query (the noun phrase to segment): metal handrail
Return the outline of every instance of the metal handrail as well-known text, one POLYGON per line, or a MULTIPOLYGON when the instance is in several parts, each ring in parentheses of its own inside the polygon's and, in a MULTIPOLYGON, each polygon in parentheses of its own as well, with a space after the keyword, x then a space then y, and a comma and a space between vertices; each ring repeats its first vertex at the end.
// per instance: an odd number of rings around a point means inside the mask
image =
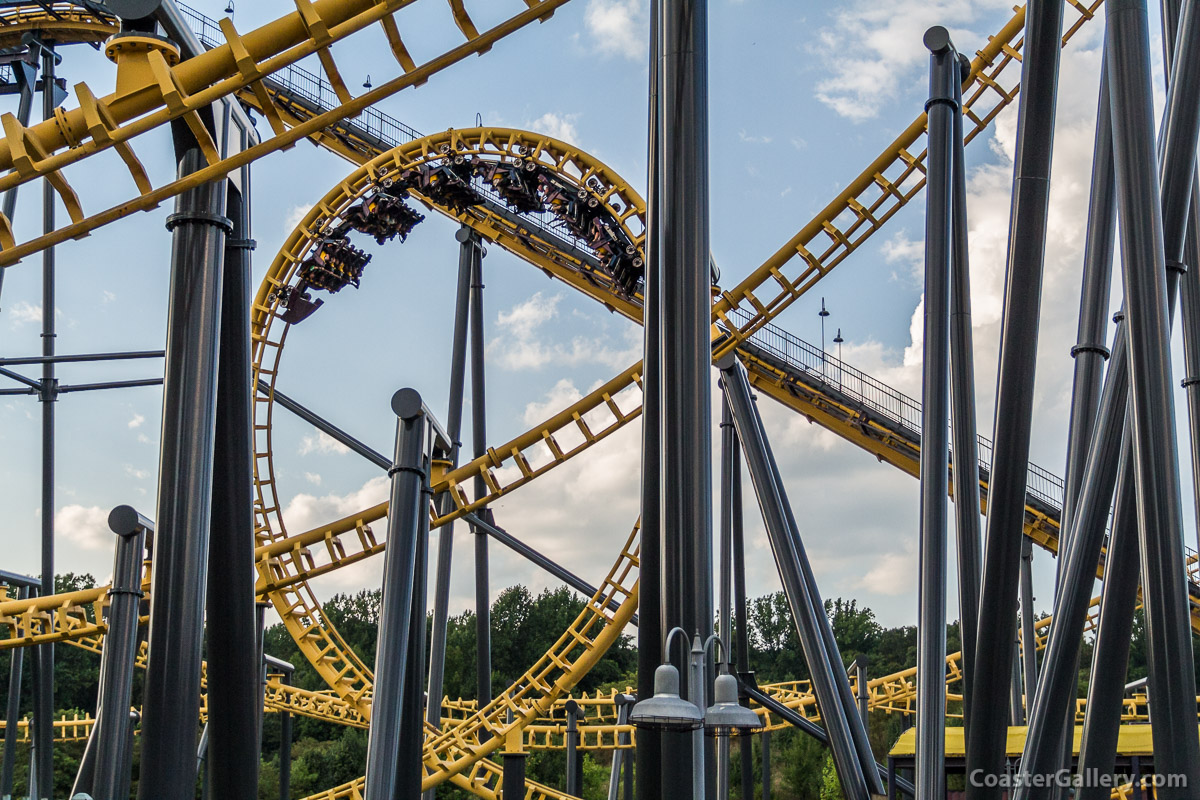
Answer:
MULTIPOLYGON (((895 424, 919 439, 921 428, 921 403, 812 345, 773 325, 765 325, 751 336, 752 343, 823 385, 895 424)), ((1064 485, 1062 479, 1032 462, 1028 468, 1027 493, 1052 508, 1061 509, 1064 495, 1064 485)), ((985 474, 989 472, 992 455, 992 442, 981 434, 978 438, 980 468, 985 474)), ((751 313, 740 308, 730 310, 731 317, 743 323, 749 321, 751 313)))

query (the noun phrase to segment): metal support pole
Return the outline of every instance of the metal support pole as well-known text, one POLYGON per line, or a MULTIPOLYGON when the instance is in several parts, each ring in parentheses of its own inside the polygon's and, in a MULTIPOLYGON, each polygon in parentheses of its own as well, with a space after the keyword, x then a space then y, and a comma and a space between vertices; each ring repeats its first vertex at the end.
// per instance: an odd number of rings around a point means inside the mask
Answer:
MULTIPOLYGON (((1095 640, 1078 764, 1079 775, 1114 773, 1134 616, 1137 599, 1140 560, 1137 536, 1136 497, 1132 471, 1122 467, 1117 487, 1113 526, 1106 557, 1099 621, 1095 640)), ((1080 788, 1077 800, 1109 800, 1111 789, 1089 782, 1080 788)))
POLYGON ((1021 651, 1023 662, 1025 700, 1027 708, 1031 708, 1036 695, 1038 674, 1034 620, 1032 577, 1032 563, 1033 557, 1032 540, 1024 536, 1022 542, 1020 585, 1020 609, 1021 651))
MULTIPOLYGON (((657 263, 657 247, 659 238, 660 158, 663 137, 661 120, 658 114, 659 90, 660 30, 659 21, 661 0, 649 0, 648 160, 645 230, 643 253, 645 264, 643 290, 643 400, 640 498, 639 571, 639 624, 637 634, 637 696, 645 699, 654 695, 654 672, 663 661, 662 649, 665 631, 661 618, 666 597, 662 590, 661 532, 660 526, 661 490, 660 432, 662 399, 660 392, 662 381, 660 347, 662 310, 657 263)), ((636 782, 637 800, 660 800, 663 796, 661 777, 662 735, 658 731, 646 729, 639 732, 635 740, 638 775, 636 782)))
POLYGON ((928 151, 925 259, 922 419, 920 462, 919 607, 917 669, 917 784, 920 797, 939 798, 945 796, 945 739, 946 573, 948 524, 949 416, 950 298, 953 225, 966 222, 953 219, 953 117, 961 113, 955 98, 961 81, 960 60, 946 29, 936 25, 925 32, 924 43, 930 52, 930 96, 925 106, 928 118, 928 151))
POLYGON ((848 715, 848 710, 853 708, 853 699, 847 708, 838 684, 839 680, 846 683, 846 695, 850 695, 844 669, 839 658, 836 666, 827 650, 820 619, 829 623, 822 610, 819 621, 813 602, 810 583, 806 581, 799 552, 802 547, 795 529, 788 523, 786 494, 777 480, 769 445, 766 440, 745 372, 735 356, 730 355, 718 364, 722 371, 721 385, 729 405, 746 458, 782 582, 787 596, 829 738, 837 772, 848 800, 863 800, 868 797, 868 787, 851 728, 852 724, 861 728, 863 722, 856 714, 848 715))
MULTIPOLYGON (((451 447, 449 458, 452 467, 457 466, 461 444, 461 435, 471 283, 474 244, 471 240, 470 228, 464 224, 456 234, 459 244, 458 279, 451 356, 449 397, 446 428, 451 447)), ((449 522, 439 529, 434 596, 426 721, 439 729, 441 724, 441 702, 444 692, 444 669, 453 545, 454 522, 449 522)), ((444 514, 449 511, 454 501, 447 493, 439 501, 439 511, 444 514)), ((425 800, 433 800, 437 789, 431 789, 424 793, 425 800)))
MULTIPOLYGON (((976 769, 997 776, 1003 771, 1007 732, 1006 693, 1013 654, 1013 637, 1020 554, 1023 529, 1037 343, 1049 195, 1051 161, 1064 0, 1031 0, 1027 5, 1009 241, 995 412, 993 461, 989 479, 987 535, 973 681, 968 702, 973 714, 967 733, 966 769, 969 774, 976 769)), ((967 800, 999 800, 1001 788, 967 785, 967 800)))
MULTIPOLYGON (((711 632, 713 623, 711 441, 710 342, 711 288, 709 231, 707 49, 707 0, 659 0, 659 57, 652 69, 658 70, 658 120, 662 130, 656 161, 660 183, 657 195, 659 235, 647 268, 656 270, 660 300, 646 312, 661 315, 658 330, 661 364, 658 384, 647 389, 660 394, 661 506, 659 510, 664 624, 681 626, 686 632, 711 632)), ((693 764, 688 735, 667 732, 663 737, 662 794, 684 798, 698 765, 693 764)), ((705 687, 689 683, 687 699, 694 700, 705 687)), ((673 661, 683 674, 687 662, 677 656, 673 661)))
MULTIPOLYGON (((736 666, 740 681, 753 681, 753 674, 749 668, 748 622, 745 559, 740 450, 735 449, 735 468, 732 475, 731 491, 732 529, 732 553, 735 613, 734 631, 736 635, 736 666)), ((743 735, 738 737, 741 760, 742 797, 746 800, 753 800, 754 770, 752 746, 754 741, 750 735, 743 735)), ((749 700, 739 691, 739 698, 742 705, 749 707, 749 700)))
POLYGON ((869 700, 868 679, 869 657, 865 654, 859 654, 853 663, 856 675, 856 685, 859 713, 865 726, 869 721, 869 700))
MULTIPOLYGON (((608 800, 617 800, 620 786, 622 767, 626 767, 627 751, 619 746, 629 743, 629 733, 618 734, 617 743, 618 747, 613 750, 608 791, 608 800)), ((617 726, 623 726, 627 724, 629 711, 632 705, 636 700, 628 695, 620 694, 613 699, 617 710, 617 726)))
POLYGON ((732 621, 733 569, 732 563, 733 535, 733 473, 741 468, 737 457, 738 447, 737 436, 727 401, 722 401, 721 438, 721 487, 720 506, 721 520, 719 576, 720 597, 719 602, 719 632, 722 645, 723 662, 729 664, 732 643, 731 630, 732 621))
POLYGON ((526 793, 526 763, 527 753, 514 749, 506 749, 503 754, 503 768, 501 800, 524 800, 526 793))
MULTIPOLYGON (((429 482, 427 411, 418 392, 412 389, 401 389, 392 397, 391 406, 398 418, 394 462, 391 474, 387 541, 376 662, 371 724, 369 728, 365 788, 366 800, 389 800, 402 795, 397 782, 399 771, 397 757, 402 725, 409 651, 412 639, 411 621, 421 519, 427 512, 425 492, 429 482)), ((411 702, 419 702, 418 698, 407 698, 411 702)))
POLYGON ((962 685, 964 725, 969 725, 969 699, 975 654, 982 564, 981 516, 979 490, 979 466, 971 296, 970 289, 966 173, 960 82, 955 82, 953 98, 960 111, 952 115, 952 197, 950 317, 950 378, 952 473, 955 523, 958 556, 959 626, 962 657, 962 685))
MULTIPOLYGON (((195 739, 200 700, 201 657, 216 418, 216 384, 224 243, 231 226, 224 214, 227 193, 224 179, 204 184, 181 194, 167 224, 173 232, 172 272, 168 315, 159 483, 149 634, 150 641, 143 707, 141 764, 138 800, 192 800, 196 782, 195 739)), ((204 166, 203 154, 185 124, 173 124, 181 178, 204 166)))
POLYGON ((770 800, 771 794, 772 773, 771 766, 770 741, 771 735, 770 731, 764 731, 760 736, 760 741, 762 768, 762 795, 761 800, 770 800))
MULTIPOLYGON (((41 562, 42 596, 55 594, 54 501, 55 459, 55 422, 56 380, 53 362, 43 363, 41 400, 42 406, 41 562)), ((53 718, 55 713, 54 658, 54 644, 42 644, 40 648, 38 677, 40 688, 35 714, 34 734, 36 742, 37 793, 49 799, 54 792, 53 747, 53 718)), ((56 331, 56 305, 55 248, 51 246, 43 250, 42 355, 51 358, 55 353, 56 331)), ((43 120, 53 119, 55 110, 55 68, 59 59, 54 50, 53 43, 41 43, 43 94, 43 120)), ((55 227, 56 194, 48 179, 43 179, 43 234, 53 233, 55 227)))
MULTIPOLYGON (((292 762, 291 752, 292 748, 293 729, 292 714, 287 711, 281 711, 281 737, 279 755, 279 800, 290 800, 290 790, 292 762)), ((282 685, 291 685, 292 676, 291 672, 285 672, 281 680, 282 685)))
MULTIPOLYGON (((23 673, 25 648, 17 648, 11 651, 10 672, 6 707, 2 773, 0 773, 0 798, 10 800, 12 794, 13 776, 15 767, 17 738, 20 712, 20 702, 23 673)), ((16 600, 27 600, 31 590, 29 586, 19 586, 16 600)))
POLYGON ((1012 652, 1009 701, 1010 714, 1009 721, 1010 725, 1016 726, 1025 724, 1025 711, 1023 701, 1024 692, 1023 687, 1021 659, 1019 649, 1012 652))
MULTIPOLYGON (((1200 8, 1188 1, 1181 18, 1175 69, 1168 97, 1162 193, 1157 179, 1147 14, 1144 2, 1119 0, 1107 10, 1110 40, 1107 55, 1111 85, 1118 204, 1129 345, 1130 398, 1137 486, 1138 522, 1147 628, 1156 771, 1185 776, 1189 785, 1200 785, 1200 743, 1195 734, 1195 687, 1187 581, 1182 544, 1182 516, 1171 387, 1169 302, 1164 254, 1176 262, 1181 255, 1200 124, 1200 8)), ((1174 785, 1158 791, 1162 800, 1184 798, 1191 790, 1174 785)))
POLYGON ((430 512, 433 496, 429 481, 423 483, 417 535, 410 618, 410 632, 411 642, 407 654, 408 664, 405 674, 404 702, 397 755, 398 767, 397 786, 400 797, 416 797, 420 795, 423 776, 422 751, 424 740, 423 724, 429 710, 435 707, 440 710, 442 704, 431 695, 426 696, 424 683, 426 666, 427 620, 426 609, 430 512))
POLYGON ((258 715, 246 712, 260 706, 260 660, 257 633, 254 584, 254 555, 252 373, 250 333, 251 280, 248 212, 241 192, 229 185, 226 214, 232 222, 232 232, 225 244, 217 386, 216 425, 211 521, 208 554, 207 618, 218 623, 206 626, 207 683, 211 757, 207 759, 206 785, 214 798, 239 797, 258 782, 259 756, 258 715))
POLYGON ((125 760, 118 768, 119 782, 114 796, 123 800, 130 797, 131 791, 133 754, 135 749, 137 727, 141 720, 141 713, 136 710, 129 710, 128 715, 128 723, 126 729, 126 740, 123 755, 125 760))
MULTIPOLYGON (((702 719, 707 706, 705 687, 708 682, 705 647, 699 634, 694 634, 688 660, 689 673, 687 690, 702 719)), ((700 800, 707 797, 706 789, 707 769, 705 754, 704 729, 701 725, 690 732, 692 774, 691 784, 692 788, 691 797, 700 800)))
POLYGON ((577 702, 573 700, 568 700, 565 705, 567 717, 566 732, 566 793, 577 797, 582 795, 582 777, 577 756, 579 740, 578 723, 580 708, 577 702))
POLYGON ((1191 202, 1183 261, 1189 267, 1181 281, 1181 304, 1185 373, 1181 383, 1186 395, 1190 438, 1190 450, 1194 489, 1193 496, 1197 516, 1200 520, 1200 221, 1200 182, 1193 182, 1191 202))
POLYGON ((109 514, 109 527, 118 536, 112 584, 108 592, 109 604, 107 626, 102 655, 100 684, 101 690, 97 705, 97 720, 93 734, 95 745, 94 773, 88 792, 97 800, 125 800, 117 794, 128 778, 121 770, 130 763, 131 754, 126 752, 133 674, 138 645, 138 628, 142 589, 142 577, 146 539, 154 525, 129 506, 118 506, 109 514))
MULTIPOLYGON (((487 452, 486 428, 483 289, 482 270, 483 247, 476 232, 471 231, 463 245, 473 244, 471 251, 470 330, 473 452, 476 459, 487 452)), ((490 594, 488 538, 482 531, 473 528, 475 549, 476 640, 476 697, 479 708, 486 706, 492 700, 491 669, 490 594)), ((477 497, 486 494, 487 489, 482 476, 475 476, 474 491, 477 497)), ((486 741, 491 735, 486 731, 480 731, 481 741, 486 741)))

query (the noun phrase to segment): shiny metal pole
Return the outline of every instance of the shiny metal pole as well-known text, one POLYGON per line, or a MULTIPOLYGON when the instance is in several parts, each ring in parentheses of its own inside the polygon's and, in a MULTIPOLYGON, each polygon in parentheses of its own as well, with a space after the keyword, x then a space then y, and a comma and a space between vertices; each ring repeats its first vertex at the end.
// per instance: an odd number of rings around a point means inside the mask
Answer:
MULTIPOLYGON (((639 581, 637 693, 641 699, 654 695, 654 672, 664 659, 662 649, 665 632, 662 622, 663 606, 660 513, 661 502, 660 461, 661 391, 662 379, 660 349, 662 311, 658 277, 659 160, 658 151, 662 145, 661 121, 658 115, 659 49, 659 0, 650 0, 648 135, 648 166, 644 249, 643 318, 643 387, 641 481, 640 486, 639 581)), ((662 734, 645 728, 637 734, 635 742, 638 772, 636 783, 637 800, 659 800, 663 797, 661 779, 662 734)))
MULTIPOLYGON (((854 706, 844 707, 836 677, 846 678, 840 659, 836 665, 826 651, 825 643, 797 551, 799 545, 786 513, 787 499, 782 487, 777 481, 768 444, 763 433, 761 420, 754 405, 744 369, 734 355, 729 355, 718 364, 722 372, 721 384, 735 423, 780 575, 790 605, 821 713, 828 734, 838 776, 848 800, 864 800, 870 796, 847 713, 854 706)), ((861 720, 854 714, 854 720, 861 727, 861 720)))
POLYGON ((579 742, 578 721, 580 710, 578 703, 573 700, 568 700, 565 704, 567 719, 565 735, 566 753, 566 793, 576 796, 582 796, 582 776, 577 755, 579 742))
MULTIPOLYGON (((650 268, 658 271, 660 302, 661 379, 659 388, 662 404, 660 413, 662 585, 666 593, 663 622, 691 632, 711 632, 713 619, 710 364, 711 281, 709 231, 707 36, 707 0, 659 0, 658 118, 661 124, 662 146, 657 156, 660 184, 657 191, 659 236, 650 268)), ((687 734, 663 734, 662 793, 684 799, 698 766, 693 764, 687 734)), ((705 687, 688 683, 688 700, 702 695, 705 687)), ((672 659, 681 672, 688 667, 683 658, 672 659)))
MULTIPOLYGON (((470 329, 473 452, 476 459, 487 452, 486 428, 483 289, 482 270, 483 246, 478 235, 472 231, 467 238, 471 245, 470 329)), ((480 709, 492 701, 491 668, 490 593, 488 538, 480 529, 473 528, 475 549, 476 645, 476 698, 480 709)), ((486 494, 487 488, 482 476, 475 476, 474 491, 477 497, 486 494)), ((491 738, 488 731, 480 731, 481 742, 491 738)), ((483 509, 483 516, 490 514, 490 509, 483 509)))
MULTIPOLYGON (((963 124, 961 109, 961 83, 955 82, 954 100, 961 110, 952 115, 952 200, 950 318, 950 379, 952 471, 955 525, 958 557, 959 625, 962 657, 962 685, 964 726, 969 726, 970 685, 973 678, 982 564, 982 552, 978 441, 976 410, 974 354, 969 266, 967 195, 963 124)), ((960 54, 960 66, 969 64, 960 54)))
POLYGON ((109 515, 109 527, 119 538, 116 549, 112 584, 108 592, 109 604, 107 625, 102 654, 100 686, 101 690, 97 705, 97 720, 93 736, 95 747, 94 771, 88 792, 97 800, 128 800, 119 796, 119 791, 129 778, 122 772, 130 763, 131 754, 126 751, 129 740, 128 729, 134 667, 138 648, 138 630, 146 540, 154 525, 129 506, 117 506, 109 515))
POLYGON ((1032 575, 1032 562, 1033 558, 1032 541, 1027 537, 1023 537, 1021 559, 1020 611, 1021 653, 1023 661, 1024 687, 1027 707, 1031 708, 1036 695, 1038 671, 1036 649, 1036 636, 1034 622, 1032 575))
MULTIPOLYGON (((43 363, 40 400, 42 405, 41 561, 41 594, 46 597, 55 593, 54 491, 55 475, 55 403, 57 399, 57 382, 54 361, 56 334, 56 254, 54 246, 43 249, 42 354, 46 359, 43 363)), ((53 644, 39 645, 38 679, 40 687, 35 708, 34 726, 37 778, 37 793, 44 798, 52 798, 54 790, 53 745, 53 720, 55 713, 55 656, 53 644)), ((40 42, 42 65, 43 120, 53 119, 55 110, 55 66, 61 58, 55 54, 53 42, 40 42)), ((43 179, 43 234, 53 233, 55 227, 56 194, 48 179, 43 179)))
POLYGON ((405 695, 408 699, 404 706, 397 757, 399 769, 397 784, 403 797, 415 797, 420 795, 423 776, 422 754, 424 739, 423 723, 429 708, 442 705, 425 692, 425 676, 428 617, 426 611, 428 576, 428 548, 430 517, 433 500, 432 488, 427 480, 422 488, 423 492, 418 528, 411 608, 410 633, 412 640, 408 650, 408 665, 405 676, 406 686, 405 695))
POLYGON ((261 705, 260 666, 254 584, 253 389, 250 332, 251 286, 249 213, 241 191, 229 185, 226 212, 234 227, 225 244, 217 386, 216 429, 211 519, 208 554, 207 618, 220 623, 207 625, 206 638, 208 717, 210 724, 210 756, 206 761, 206 785, 212 797, 236 797, 258 783, 259 757, 258 715, 246 712, 261 705))
MULTIPOLYGON (((994 448, 988 490, 987 529, 976 653, 969 705, 972 717, 967 733, 966 769, 997 776, 1003 773, 1008 720, 1007 691, 1011 666, 1029 452, 1038 331, 1064 0, 1032 0, 1027 4, 1010 227, 993 436, 994 448)), ((967 784, 967 800, 999 800, 1002 788, 967 784)))
MULTIPOLYGON (((292 761, 291 755, 293 734, 293 725, 291 712, 283 711, 281 715, 281 737, 279 755, 279 800, 291 800, 290 792, 292 761)), ((286 686, 291 684, 292 672, 285 672, 281 679, 281 683, 286 686)))
MULTIPOLYGON (((1138 520, 1148 643, 1156 769, 1162 773, 1186 776, 1189 786, 1200 785, 1200 743, 1195 734, 1195 692, 1187 577, 1183 558, 1182 515, 1171 388, 1170 331, 1166 259, 1178 261, 1182 251, 1200 121, 1200 8, 1188 1, 1181 17, 1175 68, 1169 92, 1161 200, 1154 141, 1154 124, 1146 6, 1137 0, 1116 0, 1107 10, 1110 40, 1107 55, 1111 83, 1117 189, 1129 346, 1130 398, 1136 473, 1138 520)), ((1168 786, 1158 792, 1163 800, 1183 799, 1192 789, 1168 786)))
MULTIPOLYGON (((748 623, 744 536, 744 526, 740 450, 735 449, 731 489, 732 533, 732 552, 735 618, 734 629, 736 637, 736 666, 740 681, 754 681, 749 665, 748 623)), ((742 796, 748 800, 752 800, 754 791, 753 738, 748 734, 738 736, 741 762, 741 778, 742 796)), ((749 699, 739 692, 740 703, 749 708, 749 699)))
MULTIPOLYGON (((622 768, 627 766, 627 751, 620 746, 629 743, 629 733, 622 732, 618 736, 616 741, 617 747, 613 749, 608 790, 608 800, 618 800, 621 781, 622 768)), ((617 710, 617 726, 624 726, 628 724, 628 715, 631 707, 636 700, 628 695, 619 694, 613 699, 617 710)))
MULTIPOLYGON (((181 194, 167 224, 174 233, 165 366, 163 416, 149 633, 149 657, 146 671, 142 726, 142 754, 138 793, 139 800, 192 800, 196 782, 196 722, 199 713, 202 643, 216 420, 216 380, 222 289, 221 263, 230 223, 225 216, 226 181, 209 182, 181 194)), ((180 177, 193 173, 204 165, 204 157, 186 125, 173 123, 180 177)))
MULTIPOLYGON (((412 389, 401 389, 392 396, 391 407, 398 419, 389 503, 388 532, 375 668, 375 678, 371 720, 369 729, 365 785, 365 800, 387 800, 404 795, 397 782, 400 772, 397 756, 401 737, 410 647, 414 638, 411 623, 422 514, 428 516, 425 492, 429 482, 429 464, 427 459, 428 413, 418 392, 412 389)), ((419 702, 419 698, 406 698, 410 702, 419 702)))
POLYGON ((946 28, 935 26, 925 32, 923 42, 930 52, 929 99, 925 105, 928 121, 928 145, 926 201, 922 419, 920 462, 919 596, 918 603, 916 696, 917 708, 916 780, 919 797, 938 798, 945 796, 945 721, 946 591, 948 519, 950 311, 952 226, 966 222, 953 219, 953 117, 961 112, 956 98, 961 81, 960 60, 946 28))
MULTIPOLYGON (((7 800, 11 799, 16 757, 16 749, 20 711, 20 702, 23 673, 25 648, 17 648, 11 651, 10 662, 10 674, 6 707, 2 770, 0 774, 0 798, 7 800)), ((23 600, 28 598, 31 590, 30 586, 19 586, 16 599, 23 600)))
MULTIPOLYGON (((463 406, 473 250, 477 245, 471 240, 470 227, 463 225, 456 234, 459 245, 458 279, 451 356, 449 397, 446 429, 451 447, 449 458, 452 467, 457 465, 459 456, 463 406)), ((426 721, 439 729, 441 724, 441 699, 444 693, 444 669, 451 571, 452 567, 454 522, 450 522, 440 528, 438 535, 431 642, 426 721)), ((439 512, 445 514, 453 505, 453 497, 448 493, 439 498, 439 512)), ((430 789, 424 793, 425 800, 433 800, 437 789, 430 789)))
MULTIPOLYGON (((1106 555, 1099 621, 1095 638, 1078 764, 1078 774, 1110 775, 1115 769, 1127 670, 1138 590, 1140 560, 1137 535, 1136 498, 1133 472, 1121 465, 1117 487, 1112 530, 1106 555)), ((1079 788, 1078 800, 1109 800, 1111 789, 1090 781, 1079 788)))

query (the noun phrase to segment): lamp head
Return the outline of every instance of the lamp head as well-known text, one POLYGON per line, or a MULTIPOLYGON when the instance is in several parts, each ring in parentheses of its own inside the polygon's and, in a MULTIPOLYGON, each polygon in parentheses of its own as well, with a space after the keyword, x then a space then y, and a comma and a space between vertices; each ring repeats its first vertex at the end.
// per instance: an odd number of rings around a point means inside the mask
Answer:
POLYGON ((665 664, 656 668, 654 684, 655 691, 653 696, 635 704, 629 715, 629 722, 637 727, 661 731, 689 731, 703 727, 704 721, 697 706, 679 696, 680 679, 678 671, 673 665, 665 664))
POLYGON ((729 735, 754 730, 763 727, 762 720, 754 712, 738 703, 738 686, 736 677, 729 674, 722 674, 716 678, 714 688, 714 703, 707 710, 704 716, 705 731, 710 735, 729 735))

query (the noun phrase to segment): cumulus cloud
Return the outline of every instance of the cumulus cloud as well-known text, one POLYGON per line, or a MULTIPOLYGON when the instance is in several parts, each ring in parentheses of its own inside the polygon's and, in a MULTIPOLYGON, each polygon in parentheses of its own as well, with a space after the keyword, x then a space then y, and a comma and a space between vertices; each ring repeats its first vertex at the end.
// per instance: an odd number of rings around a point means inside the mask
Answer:
POLYGON ((144 480, 150 477, 150 473, 148 470, 138 469, 127 463, 124 468, 126 474, 138 480, 144 480))
POLYGON ((284 236, 289 235, 294 229, 304 218, 313 207, 313 204, 300 204, 291 206, 287 211, 284 217, 283 228, 283 232, 284 236))
POLYGON ((648 3, 644 0, 589 0, 585 13, 585 23, 589 42, 593 48, 603 54, 617 56, 637 61, 646 58, 648 39, 648 3))
POLYGON ((578 132, 575 122, 581 115, 577 113, 561 114, 553 112, 548 112, 531 122, 527 123, 527 127, 532 131, 550 136, 568 143, 577 144, 579 140, 578 132))
POLYGON ((321 485, 322 481, 322 477, 320 474, 309 472, 305 472, 304 475, 305 479, 310 483, 317 486, 321 485))
POLYGON ((837 6, 832 25, 819 31, 813 51, 822 59, 827 76, 816 84, 816 97, 844 118, 859 122, 877 117, 881 106, 908 82, 920 82, 929 53, 922 44, 922 34, 932 25, 945 25, 962 52, 969 53, 986 41, 987 27, 1000 18, 994 11, 1006 11, 1010 4, 1001 0, 899 0, 884 4, 863 0, 854 0, 837 6), (981 22, 985 27, 975 31, 981 22))
POLYGON ((55 513, 54 522, 56 534, 66 540, 73 546, 84 550, 95 551, 109 550, 114 546, 115 538, 107 524, 109 510, 94 506, 86 506, 73 504, 62 507, 55 513))
POLYGON ((298 534, 385 501, 388 495, 389 481, 386 475, 379 475, 368 480, 361 487, 345 494, 332 493, 320 496, 302 492, 294 495, 284 508, 281 516, 290 534, 298 534))
POLYGON ((23 300, 15 303, 6 310, 6 316, 12 321, 13 327, 31 323, 40 323, 42 319, 42 306, 39 304, 32 304, 23 300))
POLYGON ((338 455, 350 452, 349 448, 324 432, 317 432, 312 435, 304 436, 301 440, 299 447, 299 455, 304 456, 313 453, 338 455))
POLYGON ((591 337, 578 335, 565 343, 544 328, 559 316, 558 307, 562 299, 562 294, 548 296, 539 291, 511 308, 498 314, 497 323, 501 334, 488 343, 488 355, 497 359, 501 367, 511 370, 536 370, 551 366, 577 366, 583 364, 597 364, 615 369, 622 368, 636 361, 641 350, 640 328, 630 325, 618 337, 606 336, 591 337))
POLYGON ((135 412, 132 418, 128 421, 127 426, 130 429, 134 429, 139 427, 144 423, 145 419, 144 415, 135 412))

